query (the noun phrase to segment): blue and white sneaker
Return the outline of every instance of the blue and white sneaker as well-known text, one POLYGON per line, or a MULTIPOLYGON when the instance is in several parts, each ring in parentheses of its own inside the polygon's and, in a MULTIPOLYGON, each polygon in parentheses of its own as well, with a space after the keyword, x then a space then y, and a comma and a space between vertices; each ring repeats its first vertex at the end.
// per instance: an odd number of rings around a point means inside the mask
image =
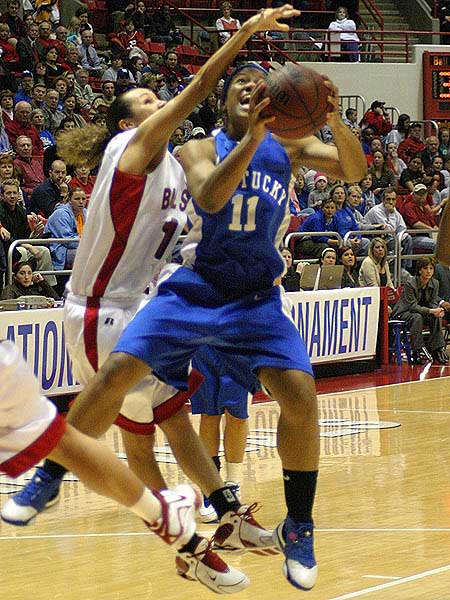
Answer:
POLYGON ((0 515, 3 521, 18 526, 25 526, 39 513, 57 503, 59 499, 59 495, 62 479, 53 479, 47 472, 40 468, 38 468, 30 482, 19 492, 10 498, 2 507, 0 515))
POLYGON ((294 586, 303 590, 308 590, 312 589, 316 582, 318 570, 314 555, 313 542, 313 523, 296 523, 288 516, 285 520, 279 524, 273 533, 273 538, 274 544, 285 554, 285 561, 283 565, 283 571, 288 581, 294 586))
POLYGON ((202 503, 198 512, 201 520, 203 523, 207 523, 218 522, 218 517, 216 512, 214 508, 209 501, 208 497, 202 494, 202 503))

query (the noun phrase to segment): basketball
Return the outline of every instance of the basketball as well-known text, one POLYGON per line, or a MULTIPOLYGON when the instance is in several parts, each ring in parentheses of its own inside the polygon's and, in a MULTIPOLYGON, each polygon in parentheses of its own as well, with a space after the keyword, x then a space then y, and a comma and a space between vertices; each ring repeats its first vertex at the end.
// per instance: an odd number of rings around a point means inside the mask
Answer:
POLYGON ((265 116, 276 116, 275 120, 267 125, 273 133, 286 138, 300 138, 312 135, 325 126, 327 114, 332 108, 328 101, 329 90, 324 83, 324 77, 313 69, 303 66, 290 63, 279 69, 271 71, 266 81, 267 87, 265 96, 271 98, 271 103, 264 111, 265 116))

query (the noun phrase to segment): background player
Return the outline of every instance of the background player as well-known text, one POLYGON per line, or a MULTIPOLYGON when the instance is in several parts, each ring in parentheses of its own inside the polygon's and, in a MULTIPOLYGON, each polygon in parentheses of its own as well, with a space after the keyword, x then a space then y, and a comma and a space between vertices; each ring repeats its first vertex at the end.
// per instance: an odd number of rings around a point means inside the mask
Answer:
MULTIPOLYGON (((222 415, 224 418, 223 440, 225 464, 225 485, 231 487, 236 495, 241 499, 241 488, 243 465, 247 440, 247 433, 248 405, 252 397, 248 391, 234 381, 220 362, 220 357, 210 347, 204 347, 195 356, 192 363, 194 368, 204 375, 204 381, 197 391, 191 397, 191 414, 201 414, 200 420, 199 435, 220 473, 221 463, 219 455, 222 415)), ((206 523, 217 520, 217 513, 205 495, 199 511, 202 521, 206 523)))
POLYGON ((285 553, 284 572, 289 582, 300 589, 311 589, 316 582, 317 568, 314 556, 312 511, 318 472, 319 446, 317 404, 309 357, 294 324, 283 310, 283 292, 274 282, 283 272, 283 261, 278 249, 289 219, 288 188, 291 172, 303 164, 349 182, 361 179, 366 173, 365 159, 358 141, 339 118, 337 89, 329 82, 329 101, 334 110, 327 116, 336 146, 327 146, 314 136, 299 140, 279 140, 266 131, 269 119, 262 114, 270 99, 261 100, 267 71, 256 65, 247 65, 235 70, 224 86, 224 106, 226 114, 226 129, 213 138, 190 142, 184 146, 180 156, 194 201, 193 226, 184 244, 185 264, 159 283, 158 293, 128 326, 111 356, 88 387, 79 396, 69 415, 69 420, 82 430, 96 429, 98 434, 108 427, 120 408, 123 394, 152 371, 161 379, 181 389, 185 387, 189 360, 200 346, 206 343, 217 348, 234 378, 251 392, 261 383, 280 404, 281 413, 278 425, 278 449, 282 462, 288 515, 277 529, 275 540, 285 553))

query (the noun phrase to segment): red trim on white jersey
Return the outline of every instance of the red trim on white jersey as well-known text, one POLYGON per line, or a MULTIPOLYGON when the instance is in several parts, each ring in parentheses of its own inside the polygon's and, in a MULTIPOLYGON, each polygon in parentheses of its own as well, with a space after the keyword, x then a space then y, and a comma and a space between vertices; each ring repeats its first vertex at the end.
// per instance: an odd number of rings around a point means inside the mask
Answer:
POLYGON ((66 422, 58 413, 48 428, 31 444, 20 452, 1 464, 0 465, 0 470, 11 477, 18 477, 35 465, 44 458, 56 447, 63 436, 66 429, 66 422))
POLYGON ((140 206, 147 179, 147 175, 139 175, 121 172, 116 168, 112 179, 109 198, 110 202, 110 211, 115 233, 114 238, 93 286, 93 297, 99 297, 103 296, 116 266, 124 252, 140 206))
POLYGON ((83 333, 86 356, 95 372, 97 372, 99 367, 98 355, 97 336, 98 319, 100 306, 100 299, 90 297, 86 299, 86 308, 84 318, 84 324, 83 333))

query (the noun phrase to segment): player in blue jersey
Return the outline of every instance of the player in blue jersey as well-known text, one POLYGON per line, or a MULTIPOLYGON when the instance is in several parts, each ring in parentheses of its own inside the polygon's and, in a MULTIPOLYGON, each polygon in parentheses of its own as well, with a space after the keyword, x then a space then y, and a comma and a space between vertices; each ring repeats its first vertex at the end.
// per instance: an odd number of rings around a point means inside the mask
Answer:
MULTIPOLYGON (((339 117, 337 89, 329 81, 331 111, 327 118, 336 146, 325 145, 316 137, 293 140, 279 139, 268 132, 266 126, 270 120, 262 113, 271 100, 262 98, 267 71, 257 65, 249 64, 234 70, 224 87, 225 128, 216 137, 186 143, 180 155, 194 202, 193 226, 183 246, 184 265, 162 276, 156 295, 128 326, 113 353, 73 407, 68 420, 82 430, 107 428, 117 416, 124 394, 150 372, 181 390, 186 387, 189 362, 199 347, 206 344, 214 347, 225 367, 236 381, 252 392, 261 384, 279 404, 281 411, 278 427, 278 449, 282 463, 287 515, 274 534, 274 541, 285 553, 284 573, 290 583, 301 589, 312 589, 317 577, 317 568, 314 556, 312 511, 318 472, 319 454, 318 410, 312 368, 303 342, 286 308, 283 290, 276 284, 283 271, 283 260, 278 249, 289 220, 288 188, 291 172, 303 164, 349 182, 360 180, 366 174, 366 162, 359 143, 339 117)), ((238 515, 232 511, 222 517, 216 540, 225 545, 228 534, 235 535, 234 523, 238 515)))
MULTIPOLYGON (((222 417, 224 417, 223 442, 225 465, 225 485, 230 486, 240 499, 243 466, 247 437, 248 404, 251 400, 251 394, 232 379, 216 353, 211 348, 205 347, 194 356, 192 366, 204 375, 204 382, 192 396, 190 401, 192 414, 200 414, 199 435, 219 472, 221 468, 221 460, 219 454, 222 417)), ((202 506, 198 509, 202 521, 206 523, 216 521, 218 517, 216 511, 209 501, 208 497, 204 494, 202 506)))

